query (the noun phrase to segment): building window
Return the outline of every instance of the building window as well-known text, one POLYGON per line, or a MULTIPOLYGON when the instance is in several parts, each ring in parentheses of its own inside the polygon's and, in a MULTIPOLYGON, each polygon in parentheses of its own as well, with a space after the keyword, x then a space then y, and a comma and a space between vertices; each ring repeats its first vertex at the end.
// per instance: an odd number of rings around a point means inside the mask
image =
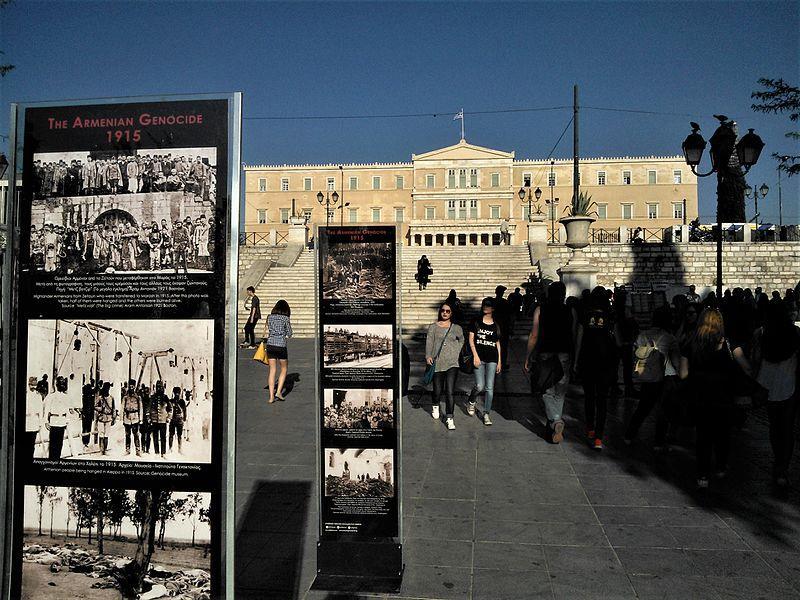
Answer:
POLYGON ((500 211, 501 207, 497 205, 492 205, 494 206, 490 206, 490 218, 495 219, 499 219, 500 217, 500 211))
POLYGON ((266 192, 267 188, 267 182, 266 178, 259 178, 258 181, 258 186, 259 192, 266 192))
POLYGON ((456 186, 456 173, 455 169, 449 169, 448 172, 448 188, 455 188, 456 186))
POLYGON ((631 185, 631 171, 623 171, 622 174, 622 184, 625 185, 631 185))
POLYGON ((647 205, 648 215, 648 219, 658 219, 658 203, 648 203, 647 205))
POLYGON ((396 189, 403 189, 404 187, 404 177, 402 176, 396 176, 396 189))
POLYGON ((426 177, 426 187, 430 189, 435 187, 435 175, 433 174, 427 174, 426 177))
POLYGON ((435 218, 435 207, 434 207, 428 206, 430 207, 425 207, 425 218, 428 220, 434 220, 435 218))
POLYGON ((310 177, 305 177, 304 180, 304 191, 311 191, 312 189, 312 178, 310 177))
POLYGON ((289 222, 289 218, 290 210, 289 208, 281 208, 280 211, 280 223, 285 224, 289 222))
POLYGON ((330 191, 334 191, 335 189, 335 178, 333 177, 328 177, 327 180, 327 190, 330 191))
POLYGON ((261 224, 266 224, 267 222, 267 211, 264 209, 259 209, 258 212, 258 223, 261 224))
POLYGON ((371 213, 372 211, 372 222, 381 222, 381 208, 372 208, 371 213))
POLYGON ((327 218, 328 222, 330 222, 335 223, 336 217, 336 213, 335 209, 328 209, 327 212, 327 218))
POLYGON ((532 176, 531 173, 523 173, 522 183, 523 187, 531 187, 532 176))
POLYGON ((556 182, 556 172, 552 172, 548 174, 548 186, 550 187, 554 187, 557 185, 556 182))
POLYGON ((467 170, 465 169, 459 169, 459 174, 458 187, 463 189, 467 187, 467 170))
POLYGON ((349 189, 352 190, 358 190, 358 177, 352 176, 350 177, 349 178, 349 189))
POLYGON ((656 171, 654 170, 648 170, 648 185, 652 185, 656 184, 656 171))
POLYGON ((492 173, 491 176, 491 187, 494 188, 500 187, 499 186, 500 173, 492 173))
POLYGON ((673 183, 676 184, 681 184, 682 182, 682 174, 681 170, 674 170, 673 173, 673 183))
POLYGON ((372 189, 375 190, 380 190, 381 188, 381 177, 379 176, 373 176, 372 179, 372 189))
POLYGON ((402 223, 404 220, 404 209, 402 208, 395 208, 395 222, 402 223))
POLYGON ((522 221, 526 221, 530 220, 530 214, 532 211, 527 205, 523 205, 522 208, 522 221))
POLYGON ((474 219, 478 218, 478 200, 469 200, 469 218, 474 219))
POLYGON ((622 219, 633 219, 633 204, 626 203, 621 205, 622 219))
POLYGON ((470 181, 469 186, 473 188, 477 188, 478 186, 478 170, 476 169, 470 169, 470 181))
POLYGON ((681 221, 684 217, 683 210, 683 202, 679 203, 672 203, 673 211, 673 218, 681 221))
POLYGON ((604 204, 598 204, 597 207, 598 218, 602 220, 608 219, 607 214, 607 207, 608 207, 607 203, 602 203, 604 204))
POLYGON ((597 176, 597 185, 600 186, 606 185, 606 172, 604 171, 598 171, 597 176))
POLYGON ((358 221, 358 209, 356 208, 350 208, 349 211, 349 222, 352 223, 357 223, 358 221))
POLYGON ((289 179, 287 178, 282 178, 281 181, 281 191, 289 191, 289 179))
POLYGON ((306 222, 311 222, 312 216, 312 209, 310 208, 307 208, 303 209, 303 215, 306 222))
POLYGON ((447 205, 447 219, 456 219, 456 202, 458 201, 452 200, 448 200, 447 205))

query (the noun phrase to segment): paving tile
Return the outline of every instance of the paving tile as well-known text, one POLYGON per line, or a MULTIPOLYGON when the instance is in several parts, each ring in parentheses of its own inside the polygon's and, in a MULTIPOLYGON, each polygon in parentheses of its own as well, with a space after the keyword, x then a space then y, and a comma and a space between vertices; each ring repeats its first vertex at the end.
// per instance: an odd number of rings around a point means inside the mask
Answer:
POLYGON ((706 579, 720 598, 726 600, 774 600, 780 598, 800 598, 800 593, 785 582, 772 577, 749 578, 745 577, 719 577, 713 576, 706 579))
POLYGON ((473 521, 471 517, 467 519, 461 518, 412 517, 404 520, 407 538, 437 539, 448 540, 462 540, 471 541, 473 538, 473 521))
POLYGON ((550 579, 555 598, 559 600, 625 600, 637 598, 633 587, 626 574, 606 573, 595 573, 588 577, 577 576, 573 574, 560 573, 551 575, 550 579))
POLYGON ((553 600, 553 595, 547 572, 530 571, 524 572, 493 569, 476 569, 474 575, 473 593, 472 598, 476 600, 553 600))
POLYGON ((742 539, 733 529, 720 527, 668 527, 669 533, 675 538, 678 547, 690 549, 710 549, 747 550, 748 546, 742 539))
POLYGON ((582 574, 607 573, 623 573, 622 566, 610 548, 561 547, 557 546, 544 546, 545 553, 548 563, 548 569, 551 574, 569 573, 582 574))
POLYGON ((461 600, 469 596, 471 585, 471 578, 470 569, 464 568, 415 566, 417 567, 407 569, 404 574, 401 590, 397 596, 402 597, 440 599, 456 599, 461 600))
POLYGON ((642 600, 719 600, 720 597, 716 594, 714 584, 705 577, 701 576, 672 575, 664 576, 631 574, 630 579, 636 591, 638 597, 642 600))
POLYGON ((419 492, 421 497, 430 498, 455 499, 461 499, 472 500, 475 496, 475 487, 474 483, 470 481, 456 480, 449 483, 445 482, 440 479, 436 479, 434 483, 427 483, 423 484, 419 492))
POLYGON ((541 533, 541 543, 545 545, 580 546, 597 547, 601 546, 608 547, 609 543, 601 526, 597 524, 551 523, 540 523, 538 526, 541 533))
POLYGON ((469 541, 409 538, 403 545, 403 559, 406 565, 465 567, 471 567, 473 558, 473 543, 469 541))
POLYGON ((800 553, 778 552, 761 552, 760 556, 787 581, 800 593, 800 553))
POLYGON ((748 551, 720 550, 684 550, 685 553, 699 574, 710 576, 731 577, 767 577, 774 576, 774 573, 768 564, 758 555, 754 552, 748 551))
POLYGON ((541 534, 538 524, 526 522, 521 522, 501 520, 491 517, 479 519, 476 523, 476 541, 512 542, 516 543, 541 544, 541 534))
POLYGON ((546 562, 543 548, 539 545, 502 542, 487 542, 479 541, 475 543, 474 558, 474 568, 491 569, 497 569, 513 571, 546 571, 546 562))
POLYGON ((418 497, 406 504, 406 514, 407 518, 412 516, 421 517, 454 518, 459 518, 470 519, 473 517, 475 502, 471 499, 466 500, 460 499, 443 499, 418 497))
POLYGON ((682 550, 673 548, 617 548, 616 552, 626 571, 631 574, 642 575, 674 576, 687 575, 701 575, 705 573, 700 572, 682 550))
POLYGON ((624 506, 649 506, 648 500, 639 490, 632 488, 622 490, 616 489, 601 489, 587 488, 585 491, 589 501, 593 505, 624 506))
POLYGON ((653 526, 647 525, 604 525, 604 531, 612 546, 617 547, 640 548, 672 548, 677 547, 677 541, 671 533, 671 528, 658 525, 653 526))

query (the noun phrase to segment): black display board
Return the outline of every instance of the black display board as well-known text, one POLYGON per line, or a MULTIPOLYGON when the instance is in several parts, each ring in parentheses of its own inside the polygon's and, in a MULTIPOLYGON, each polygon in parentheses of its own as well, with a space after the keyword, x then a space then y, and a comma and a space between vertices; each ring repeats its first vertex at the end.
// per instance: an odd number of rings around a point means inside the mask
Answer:
POLYGON ((232 258, 237 237, 231 237, 233 186, 238 190, 239 94, 165 99, 135 99, 22 106, 16 125, 22 141, 22 189, 16 209, 19 225, 14 315, 17 333, 14 380, 16 405, 13 488, 12 598, 83 597, 82 589, 105 588, 109 598, 128 597, 161 586, 219 598, 224 596, 224 501, 230 375, 226 318, 232 258))
POLYGON ((391 590, 399 588, 402 572, 400 536, 400 423, 399 352, 397 331, 396 232, 394 225, 367 227, 319 227, 316 237, 318 257, 318 356, 320 540, 318 547, 318 575, 315 587, 325 589, 391 590))

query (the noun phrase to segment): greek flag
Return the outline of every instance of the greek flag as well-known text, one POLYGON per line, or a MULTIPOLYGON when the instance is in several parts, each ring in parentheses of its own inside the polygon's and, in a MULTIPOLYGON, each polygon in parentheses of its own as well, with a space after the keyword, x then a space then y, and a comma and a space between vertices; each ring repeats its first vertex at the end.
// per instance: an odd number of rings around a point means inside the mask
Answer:
POLYGON ((454 116, 453 120, 463 120, 464 116, 463 108, 454 116))

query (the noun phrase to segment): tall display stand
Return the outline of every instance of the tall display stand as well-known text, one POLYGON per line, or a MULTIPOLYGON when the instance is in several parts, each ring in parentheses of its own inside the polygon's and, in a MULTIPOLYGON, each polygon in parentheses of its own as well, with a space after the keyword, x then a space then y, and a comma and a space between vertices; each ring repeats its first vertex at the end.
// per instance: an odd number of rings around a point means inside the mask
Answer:
POLYGON ((319 423, 318 436, 319 541, 317 551, 317 577, 312 588, 330 590, 388 592, 399 591, 403 573, 401 528, 402 500, 400 474, 401 425, 400 350, 397 332, 396 231, 394 226, 370 227, 319 227, 316 231, 318 309, 317 390, 319 423))

